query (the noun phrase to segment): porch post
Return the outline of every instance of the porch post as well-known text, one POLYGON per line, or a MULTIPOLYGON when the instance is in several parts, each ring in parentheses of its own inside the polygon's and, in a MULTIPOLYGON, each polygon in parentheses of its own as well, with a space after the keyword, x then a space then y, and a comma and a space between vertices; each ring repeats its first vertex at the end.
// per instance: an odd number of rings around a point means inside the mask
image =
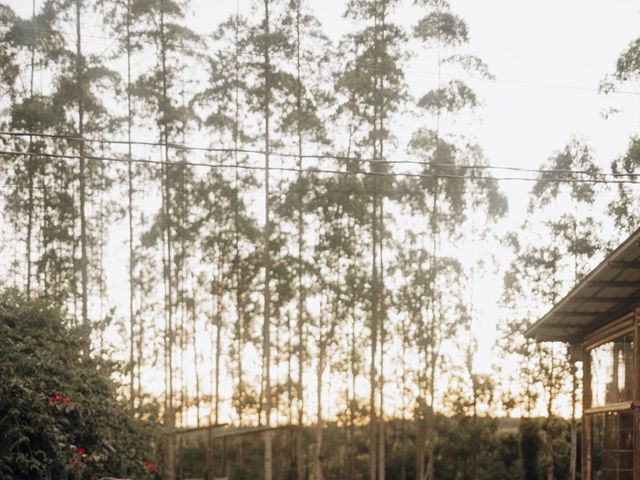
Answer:
POLYGON ((581 454, 581 478, 584 480, 591 480, 591 430, 585 410, 591 407, 591 362, 590 353, 583 345, 583 362, 582 360, 583 376, 582 407, 582 431, 581 454))
POLYGON ((634 417, 634 443, 633 458, 634 480, 640 480, 640 439, 638 438, 640 433, 640 307, 636 307, 634 311, 634 325, 633 348, 633 373, 632 390, 634 417))

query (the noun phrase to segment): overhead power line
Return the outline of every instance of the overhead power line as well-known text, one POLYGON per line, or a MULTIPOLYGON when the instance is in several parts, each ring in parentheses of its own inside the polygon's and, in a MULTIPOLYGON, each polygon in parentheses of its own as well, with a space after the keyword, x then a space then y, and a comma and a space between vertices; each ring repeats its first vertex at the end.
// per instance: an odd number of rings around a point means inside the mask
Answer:
MULTIPOLYGON (((302 169, 287 167, 277 167, 273 166, 268 169, 274 171, 301 173, 299 172, 355 176, 359 175, 368 176, 393 178, 398 177, 421 178, 439 178, 456 179, 473 181, 482 180, 543 182, 570 183, 616 184, 640 184, 640 181, 626 180, 609 180, 593 178, 569 178, 547 177, 542 178, 524 177, 498 177, 482 175, 467 175, 436 173, 384 172, 357 170, 348 171, 312 168, 302 169)), ((175 167, 186 166, 213 168, 231 168, 260 171, 267 171, 266 167, 251 165, 239 165, 224 163, 214 163, 183 161, 175 162, 169 162, 162 160, 124 158, 88 155, 81 156, 77 155, 36 152, 24 152, 0 150, 0 155, 19 157, 29 156, 34 157, 76 160, 85 159, 95 161, 121 163, 126 163, 130 161, 134 163, 171 166, 175 167)))
MULTIPOLYGON (((300 155, 295 153, 274 151, 265 152, 264 150, 243 148, 194 146, 175 143, 170 143, 165 145, 172 149, 190 151, 198 151, 212 153, 240 153, 262 155, 267 153, 271 156, 295 159, 312 159, 346 161, 391 165, 413 165, 460 170, 502 170, 538 174, 565 174, 588 175, 595 178, 600 177, 608 177, 633 178, 640 177, 640 174, 628 173, 598 172, 583 170, 555 169, 534 169, 511 166, 456 164, 446 164, 435 162, 412 160, 387 160, 348 156, 336 154, 304 154, 300 155)), ((0 131, 0 135, 20 137, 34 137, 58 139, 73 142, 82 142, 115 145, 135 145, 155 147, 166 147, 163 142, 118 140, 108 139, 81 138, 73 135, 38 133, 30 132, 0 131)), ((290 171, 300 171, 296 167, 290 171)))

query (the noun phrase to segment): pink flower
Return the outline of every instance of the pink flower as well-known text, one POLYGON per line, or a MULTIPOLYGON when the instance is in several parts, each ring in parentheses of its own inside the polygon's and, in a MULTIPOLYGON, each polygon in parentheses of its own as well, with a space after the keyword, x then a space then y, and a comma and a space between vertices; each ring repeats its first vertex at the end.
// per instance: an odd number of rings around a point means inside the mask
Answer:
POLYGON ((74 450, 77 454, 81 456, 85 456, 86 454, 86 450, 80 447, 75 446, 74 450))

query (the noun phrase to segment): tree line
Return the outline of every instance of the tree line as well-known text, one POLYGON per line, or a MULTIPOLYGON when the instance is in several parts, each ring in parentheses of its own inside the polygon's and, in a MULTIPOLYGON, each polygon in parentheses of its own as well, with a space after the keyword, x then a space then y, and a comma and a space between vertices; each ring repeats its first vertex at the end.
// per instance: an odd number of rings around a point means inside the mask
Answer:
MULTIPOLYGON (((339 416, 345 435, 348 478, 359 478, 358 441, 366 424, 367 478, 383 480, 388 471, 389 421, 415 436, 415 478, 437 479, 438 418, 454 412, 460 401, 473 419, 501 411, 533 416, 541 398, 547 407, 546 478, 554 479, 554 420, 558 395, 564 392, 572 398, 570 478, 575 476, 577 433, 577 369, 569 366, 562 347, 514 341, 543 305, 549 305, 586 272, 596 254, 611 246, 594 226, 609 213, 619 231, 629 232, 632 224, 633 189, 620 182, 614 190, 586 143, 574 140, 552 157, 533 185, 528 217, 523 227, 506 238, 514 259, 505 276, 504 305, 510 312, 501 350, 522 363, 516 391, 476 371, 473 288, 497 263, 463 251, 496 242, 495 226, 507 215, 507 201, 480 146, 454 126, 482 104, 465 76, 492 79, 488 66, 468 52, 469 27, 446 1, 350 0, 344 8, 354 28, 337 42, 331 41, 304 0, 256 0, 249 13, 214 19, 215 29, 205 36, 190 29, 189 0, 42 0, 25 19, 0 3, 2 121, 6 282, 33 296, 43 295, 64 307, 74 323, 95 333, 85 350, 125 360, 126 397, 134 410, 158 403, 168 430, 187 425, 232 424, 295 427, 291 453, 295 478, 325 478, 325 425, 339 416), (418 95, 412 95, 406 80, 412 52, 420 50, 432 60, 436 75, 418 95), (415 8, 418 21, 408 26, 395 21, 402 8, 415 8), (118 262, 127 266, 124 278, 112 278, 115 237, 118 262), (603 184, 611 201, 606 211, 596 209, 603 184), (402 121, 408 115, 417 129, 405 133, 402 121), (562 213, 557 206, 567 199, 570 206, 562 213), (307 424, 316 425, 311 439, 307 424)), ((637 42, 621 55, 611 85, 632 80, 637 74, 637 42)), ((627 153, 611 164, 616 177, 632 181, 639 157, 634 138, 627 153)), ((273 434, 264 434, 264 479, 273 478, 273 434)), ((176 468, 176 439, 166 441, 163 458, 170 479, 176 468)))

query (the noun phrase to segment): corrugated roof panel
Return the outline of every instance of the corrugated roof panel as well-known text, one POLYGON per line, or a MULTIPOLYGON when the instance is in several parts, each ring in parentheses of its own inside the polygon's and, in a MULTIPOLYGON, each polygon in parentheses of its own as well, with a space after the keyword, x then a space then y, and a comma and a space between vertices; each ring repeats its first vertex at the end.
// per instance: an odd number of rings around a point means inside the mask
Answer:
POLYGON ((581 337, 603 321, 607 319, 607 315, 619 314, 621 309, 628 308, 629 303, 640 297, 640 229, 631 235, 580 282, 546 314, 527 330, 526 335, 540 340, 557 341, 567 341, 569 337, 581 337))

